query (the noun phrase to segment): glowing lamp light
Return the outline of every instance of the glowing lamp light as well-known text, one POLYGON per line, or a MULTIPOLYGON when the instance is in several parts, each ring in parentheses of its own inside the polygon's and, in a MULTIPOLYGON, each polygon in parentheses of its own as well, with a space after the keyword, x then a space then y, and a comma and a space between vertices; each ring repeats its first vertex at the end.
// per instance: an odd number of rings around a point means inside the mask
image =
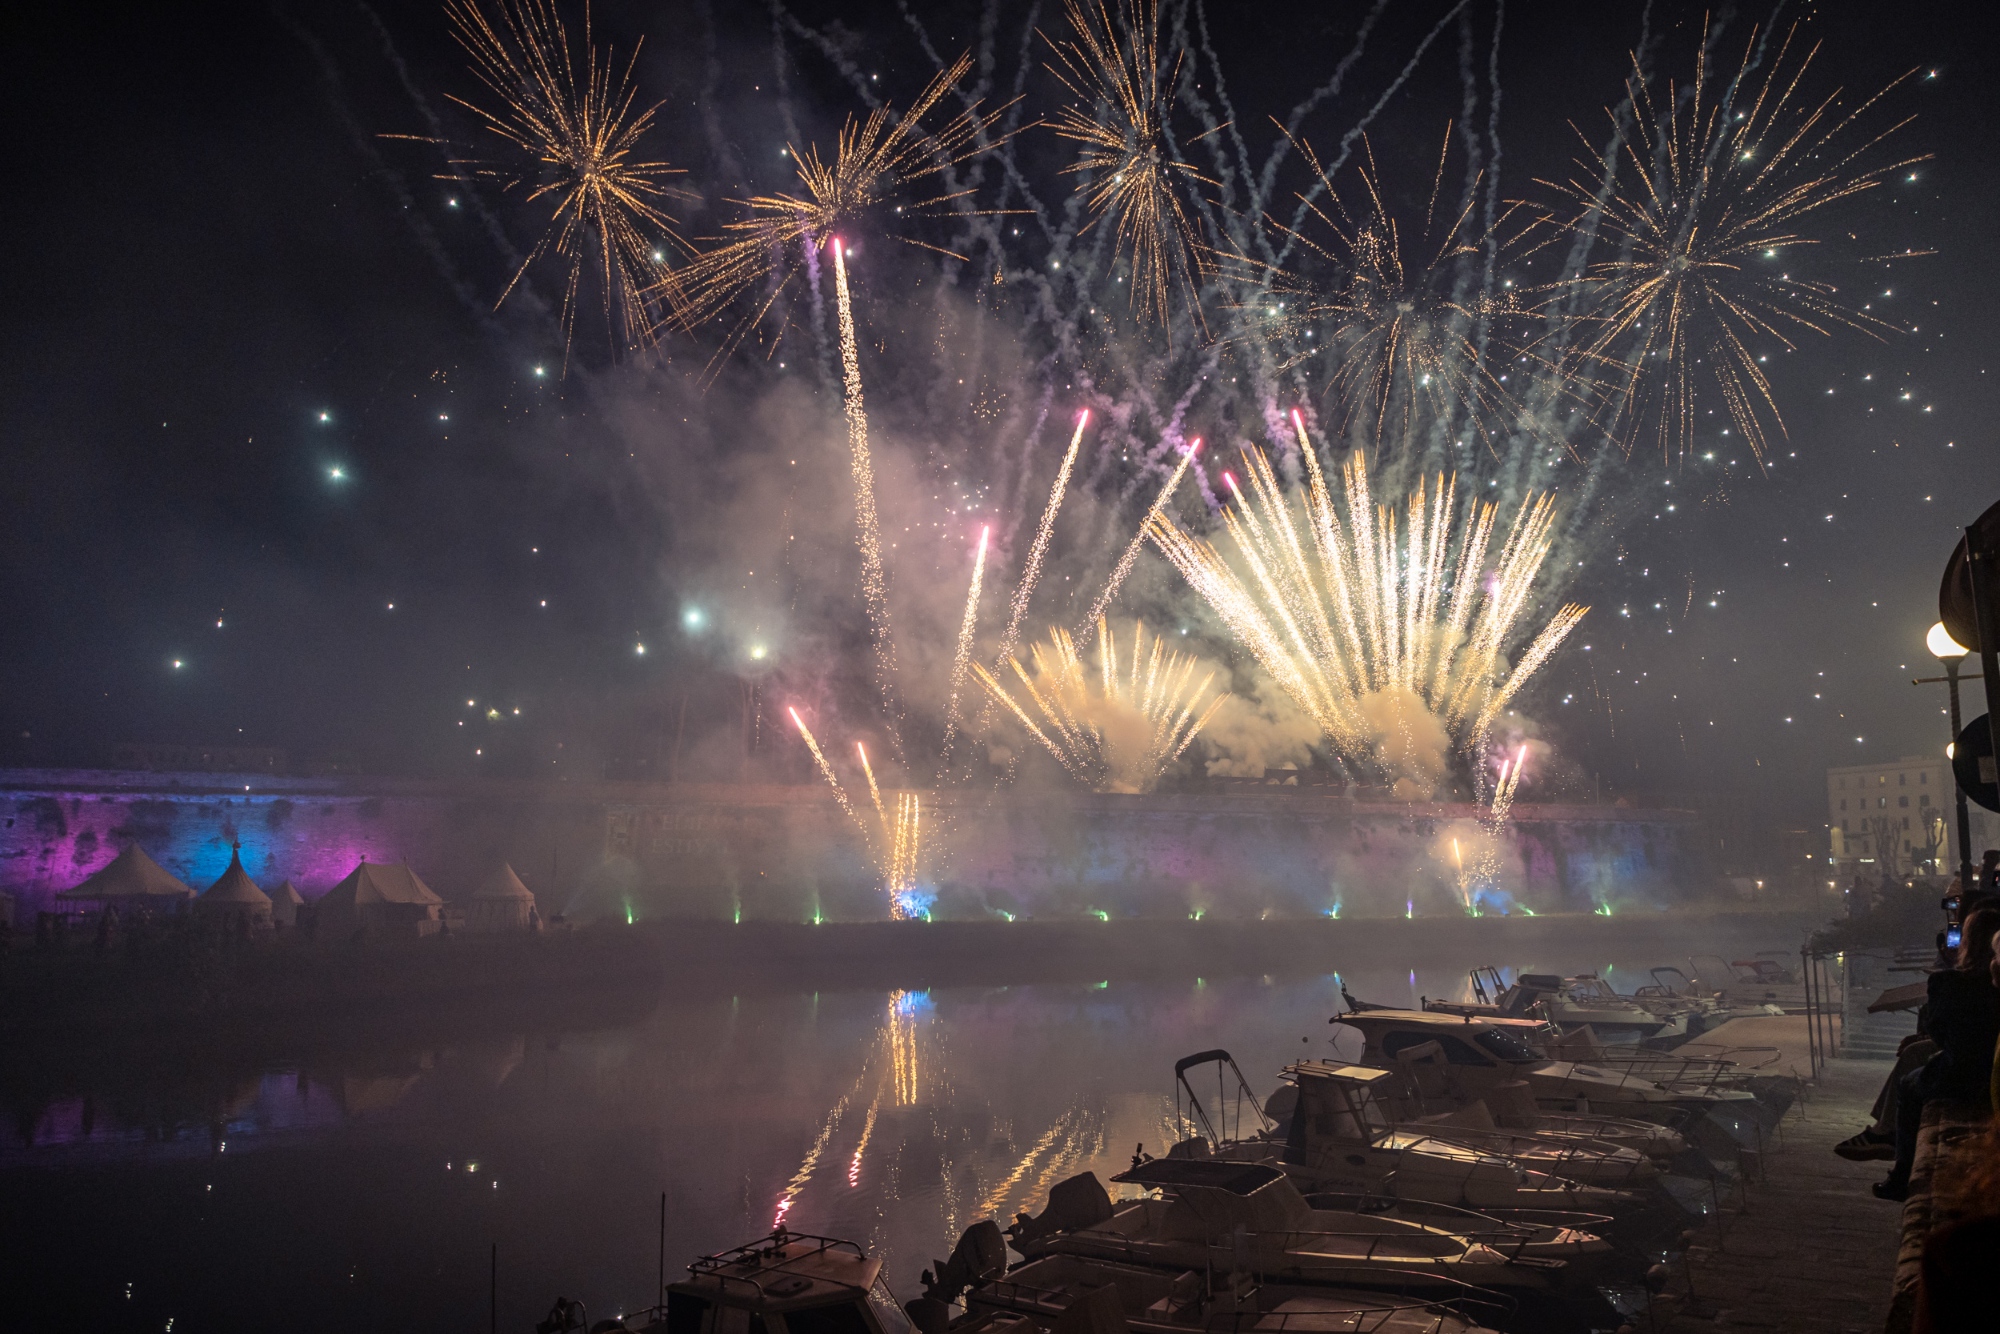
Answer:
POLYGON ((749 651, 749 655, 753 660, 762 661, 767 655, 767 650, 765 646, 759 645, 752 647, 749 651))
POLYGON ((1956 642, 1941 621, 1933 625, 1927 633, 1925 641, 1928 651, 1942 661, 1949 662, 1956 661, 1966 656, 1970 650, 1956 642))
POLYGON ((684 610, 682 619, 684 626, 691 631, 699 631, 705 623, 705 616, 701 609, 695 607, 691 607, 684 610))

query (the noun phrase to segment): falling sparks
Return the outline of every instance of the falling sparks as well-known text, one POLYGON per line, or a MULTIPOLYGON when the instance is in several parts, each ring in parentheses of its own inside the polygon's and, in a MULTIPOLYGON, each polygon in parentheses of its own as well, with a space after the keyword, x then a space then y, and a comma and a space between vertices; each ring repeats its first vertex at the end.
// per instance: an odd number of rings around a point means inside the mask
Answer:
POLYGON ((837 776, 821 750, 814 736, 804 723, 795 708, 789 708, 788 712, 796 725, 820 772, 831 788, 843 811, 866 832, 866 828, 847 796, 837 776))
POLYGON ((1333 499, 1299 414, 1293 416, 1309 478, 1301 507, 1290 504, 1262 451, 1245 449, 1250 497, 1225 473, 1235 504, 1223 512, 1236 562, 1159 514, 1149 520, 1148 534, 1278 684, 1314 719, 1343 754, 1384 768, 1381 734, 1370 716, 1379 700, 1419 705, 1468 754, 1477 752, 1498 713, 1547 660, 1587 609, 1567 603, 1542 626, 1509 670, 1505 655, 1524 627, 1539 573, 1553 546, 1556 508, 1551 495, 1529 496, 1516 511, 1488 572, 1498 506, 1474 501, 1469 524, 1457 523, 1456 481, 1446 474, 1418 482, 1401 513, 1373 502, 1365 463, 1358 451, 1346 467, 1344 504, 1333 499))
POLYGON ((1524 742, 1510 760, 1503 760, 1501 771, 1492 796, 1488 819, 1495 825, 1505 822, 1510 814, 1528 749, 1524 742))
POLYGON ((895 792, 893 814, 884 799, 863 744, 856 742, 856 749, 865 777, 876 818, 873 826, 854 805, 839 777, 795 707, 787 710, 841 809, 857 827, 880 876, 893 918, 921 915, 911 894, 920 884, 922 852, 921 800, 915 792, 895 792))
POLYGON ((1191 440, 1134 536, 1125 549, 1087 618, 1086 627, 1077 634, 1088 643, 1087 635, 1095 631, 1137 561, 1147 537, 1148 526, 1158 516, 1162 515, 1201 446, 1201 441, 1198 437, 1191 440))
POLYGON ((945 730, 941 751, 940 771, 948 768, 959 719, 959 701, 966 674, 972 658, 979 600, 981 595, 986 556, 991 529, 989 525, 982 528, 954 655, 949 684, 945 730))
POLYGON ((505 302, 534 262, 551 253, 567 265, 561 306, 567 358, 587 267, 598 275, 607 330, 626 347, 651 344, 663 305, 677 301, 677 287, 660 279, 660 239, 689 250, 663 207, 670 193, 665 179, 680 172, 665 162, 639 157, 642 140, 652 127, 658 104, 640 109, 633 80, 639 49, 622 65, 592 45, 587 9, 580 61, 551 0, 498 0, 496 22, 473 0, 448 0, 444 8, 456 39, 470 57, 472 72, 495 99, 493 110, 453 97, 508 146, 506 159, 452 158, 446 179, 487 182, 549 212, 543 233, 515 271, 495 306, 505 302))
POLYGON ((875 657, 877 687, 889 715, 895 717, 894 690, 895 653, 874 488, 872 458, 843 245, 837 240, 833 243, 844 390, 844 410, 850 445, 850 462, 856 497, 857 542, 862 556, 862 589, 869 618, 875 657))
POLYGON ((1050 43, 1055 57, 1049 68, 1075 100, 1060 109, 1051 123, 1056 134, 1081 146, 1077 158, 1063 170, 1084 176, 1078 187, 1095 222, 1110 218, 1118 249, 1126 255, 1131 270, 1130 303, 1142 316, 1166 323, 1172 289, 1185 290, 1198 317, 1193 281, 1200 249, 1179 192, 1193 184, 1216 184, 1174 153, 1165 125, 1181 60, 1163 79, 1159 52, 1157 0, 1120 0, 1116 20, 1105 0, 1065 0, 1072 37, 1050 43))
POLYGON ((1097 671, 1087 669, 1067 630, 1051 629, 1048 644, 1032 644, 1033 676, 1013 657, 1007 661, 1042 720, 1038 722, 982 664, 974 667, 981 683, 1070 774, 1097 791, 1138 792, 1150 790, 1229 697, 1220 693, 1201 707, 1216 674, 1212 668, 1196 683, 1194 655, 1168 652, 1164 638, 1153 636, 1149 648, 1143 623, 1135 621, 1130 642, 1129 666, 1121 667, 1117 637, 1106 625, 1099 625, 1097 671))
POLYGON ((1012 654, 1018 641, 1019 628, 1039 579, 1042 564, 1050 543, 1057 517, 1068 489, 1069 480, 1090 415, 1086 408, 1079 415, 1072 439, 1058 471, 1012 600, 1009 622, 996 655, 996 663, 1012 654))
POLYGON ((1767 39, 1754 29, 1734 79, 1714 80, 1704 45, 1690 88, 1674 85, 1657 94, 1637 67, 1628 81, 1629 123, 1612 113, 1619 151, 1610 165, 1593 158, 1565 183, 1546 182, 1576 204, 1583 225, 1601 228, 1619 256, 1585 268, 1581 295, 1595 329, 1580 345, 1582 371, 1603 384, 1605 425, 1633 447, 1646 438, 1668 459, 1688 452, 1695 431, 1697 380, 1706 372, 1732 423, 1760 461, 1783 424, 1755 346, 1763 342, 1794 349, 1791 333, 1829 333, 1836 324, 1880 337, 1898 328, 1841 300, 1834 285, 1780 270, 1771 263, 1786 250, 1817 243, 1801 229, 1813 215, 1879 185, 1923 156, 1867 168, 1863 159, 1908 122, 1907 118, 1859 141, 1858 122, 1886 93, 1915 74, 1912 70, 1852 107, 1837 92, 1814 104, 1794 99, 1818 46, 1790 62, 1796 27, 1784 34, 1760 84, 1751 80, 1767 39), (1608 195, 1601 188, 1607 164, 1619 177, 1608 195))

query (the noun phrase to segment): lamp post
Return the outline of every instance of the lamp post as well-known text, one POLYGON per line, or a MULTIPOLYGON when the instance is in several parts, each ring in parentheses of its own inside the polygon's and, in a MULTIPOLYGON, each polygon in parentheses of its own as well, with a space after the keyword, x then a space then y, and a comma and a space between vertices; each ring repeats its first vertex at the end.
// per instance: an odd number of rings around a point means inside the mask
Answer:
MULTIPOLYGON (((1944 665, 1948 687, 1951 736, 1955 739, 1961 732, 1959 685, 1960 664, 1969 651, 1953 640, 1943 623, 1933 624, 1926 637, 1926 647, 1944 665)), ((1970 893, 1974 885, 1967 798, 1962 787, 1958 785, 1954 771, 1955 810, 1959 859, 1959 881, 1961 894, 1970 893)))

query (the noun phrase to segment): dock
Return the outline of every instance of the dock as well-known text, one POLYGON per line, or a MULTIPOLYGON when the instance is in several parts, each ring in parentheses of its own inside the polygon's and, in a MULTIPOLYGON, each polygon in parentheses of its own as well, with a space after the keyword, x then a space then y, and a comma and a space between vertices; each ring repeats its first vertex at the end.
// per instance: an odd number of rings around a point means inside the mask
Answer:
MULTIPOLYGON (((1747 1165, 1743 1180, 1721 1196, 1717 1217, 1695 1232, 1667 1290, 1655 1304, 1659 1334, 1710 1334, 1722 1330, 1775 1331, 1821 1334, 1882 1334, 1889 1319, 1904 1206, 1874 1198, 1869 1186, 1886 1175, 1887 1163, 1848 1161, 1833 1154, 1832 1147, 1864 1127, 1891 1061, 1836 1059, 1827 1062, 1779 1124, 1760 1161, 1747 1165)), ((1804 1018, 1792 1016, 1736 1020, 1703 1039, 1704 1043, 1777 1047, 1781 1054, 1773 1070, 1809 1076, 1804 1018)))

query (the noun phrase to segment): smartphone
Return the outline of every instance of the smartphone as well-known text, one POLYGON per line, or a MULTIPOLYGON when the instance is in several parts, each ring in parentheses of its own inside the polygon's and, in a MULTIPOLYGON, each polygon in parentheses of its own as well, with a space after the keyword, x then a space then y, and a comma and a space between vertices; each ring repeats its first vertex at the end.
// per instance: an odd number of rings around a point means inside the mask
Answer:
POLYGON ((1947 949, 1955 950, 1960 947, 1962 938, 1962 929, 1960 925, 1954 924, 1945 929, 1945 945, 1947 949))

